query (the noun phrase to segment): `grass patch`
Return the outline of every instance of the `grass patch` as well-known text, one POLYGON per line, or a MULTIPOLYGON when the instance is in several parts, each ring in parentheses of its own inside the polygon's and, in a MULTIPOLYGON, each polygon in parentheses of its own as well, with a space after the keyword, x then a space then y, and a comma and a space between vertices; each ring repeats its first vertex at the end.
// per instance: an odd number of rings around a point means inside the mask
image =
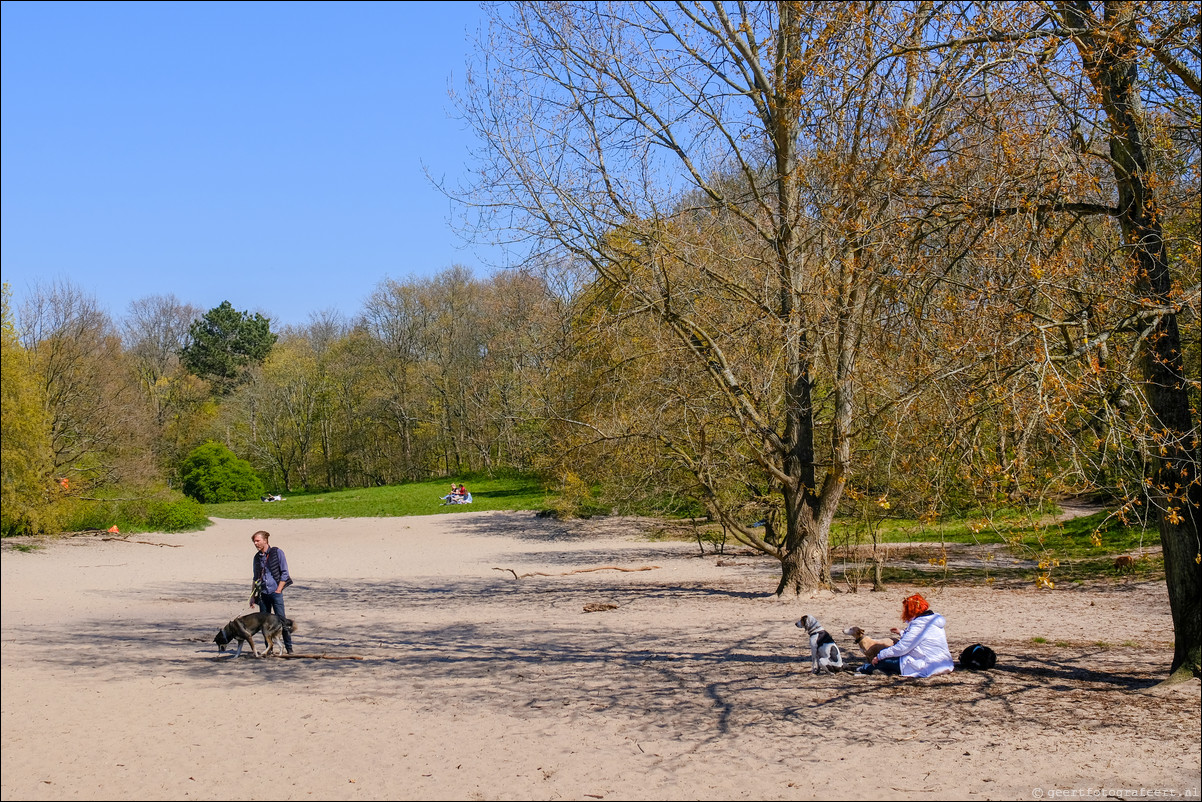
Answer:
POLYGON ((1124 525, 1117 517, 1109 518, 1107 513, 1101 512, 1095 514, 1044 527, 1038 527, 1028 532, 1015 532, 1023 545, 1052 551, 1063 557, 1074 559, 1095 557, 1101 554, 1118 554, 1141 549, 1159 544, 1159 534, 1153 529, 1146 529, 1124 525))
MULTIPOLYGON (((933 520, 887 517, 874 522, 881 543, 925 542, 939 542, 969 544, 1006 544, 1008 536, 1038 528, 1040 519, 1059 510, 1051 507, 1032 509, 1003 508, 968 516, 942 516, 933 520)), ((836 519, 832 527, 832 542, 847 541, 858 542, 870 541, 859 519, 836 519)))
POLYGON ((1056 570, 1057 576, 1069 579, 1107 576, 1126 581, 1143 581, 1164 579, 1164 562, 1162 553, 1148 554, 1135 560, 1130 569, 1120 574, 1114 567, 1114 555, 1099 555, 1089 558, 1062 562, 1056 570))
POLYGON ((6 544, 9 549, 23 553, 31 553, 38 550, 42 547, 36 544, 22 543, 12 543, 10 544, 6 544))
MULTIPOLYGON (((1059 523, 1043 522, 1049 511, 1000 510, 984 515, 926 521, 913 519, 885 518, 877 526, 878 541, 887 544, 913 542, 980 545, 996 545, 1017 557, 1038 560, 1052 557, 1062 560, 1100 560, 1113 568, 1113 555, 1137 552, 1159 544, 1159 534, 1153 529, 1125 525, 1116 517, 1110 517, 1105 511, 1059 523)), ((860 522, 840 519, 832 525, 831 542, 834 547, 868 544, 872 541, 860 522)))
POLYGON ((284 501, 267 503, 258 500, 205 505, 206 515, 234 519, 279 518, 283 519, 392 517, 501 510, 540 510, 546 506, 548 497, 539 479, 531 476, 508 476, 492 478, 481 476, 456 479, 466 485, 473 498, 473 503, 462 505, 442 505, 441 497, 449 492, 450 479, 442 479, 388 486, 315 493, 283 493, 284 501))
POLYGON ((1038 636, 1031 638, 1031 642, 1037 644, 1042 644, 1040 645, 1046 644, 1049 642, 1046 638, 1038 636))
POLYGON ((902 584, 920 587, 929 587, 949 585, 964 585, 991 584, 998 581, 1007 582, 1034 582, 1032 569, 1013 567, 1002 568, 981 566, 977 567, 941 567, 935 570, 924 568, 916 568, 886 564, 882 571, 882 581, 886 584, 902 584))
MULTIPOLYGON (((882 578, 886 584, 906 584, 921 587, 988 584, 996 582, 1015 582, 1034 583, 1041 570, 1034 567, 1012 566, 1001 566, 982 561, 979 565, 931 568, 926 566, 912 567, 889 562, 883 567, 882 578)), ((1138 582, 1164 579, 1163 558, 1158 553, 1137 561, 1133 572, 1121 575, 1114 572, 1112 556, 1089 560, 1059 562, 1050 575, 1058 587, 1070 583, 1079 584, 1087 581, 1138 582)), ((843 579, 847 574, 836 570, 836 579, 843 579)))

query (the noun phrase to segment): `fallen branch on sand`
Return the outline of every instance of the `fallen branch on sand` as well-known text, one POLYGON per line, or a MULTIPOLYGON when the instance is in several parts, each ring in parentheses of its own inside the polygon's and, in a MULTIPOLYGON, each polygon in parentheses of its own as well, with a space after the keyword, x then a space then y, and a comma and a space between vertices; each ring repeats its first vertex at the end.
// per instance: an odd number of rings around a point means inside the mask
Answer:
POLYGON ((136 540, 132 540, 122 537, 106 537, 101 539, 104 541, 115 541, 159 546, 160 547, 169 547, 176 548, 183 547, 179 544, 170 544, 136 540))
POLYGON ((615 566, 609 566, 580 569, 558 573, 532 572, 520 574, 516 573, 513 569, 494 567, 493 570, 504 571, 509 571, 517 580, 533 576, 562 576, 580 573, 610 570, 625 572, 635 572, 659 569, 659 566, 643 566, 635 568, 627 568, 615 566))
POLYGON ((294 653, 287 653, 278 656, 282 658, 301 659, 351 660, 363 660, 363 656, 353 655, 332 655, 325 653, 316 654, 294 653))

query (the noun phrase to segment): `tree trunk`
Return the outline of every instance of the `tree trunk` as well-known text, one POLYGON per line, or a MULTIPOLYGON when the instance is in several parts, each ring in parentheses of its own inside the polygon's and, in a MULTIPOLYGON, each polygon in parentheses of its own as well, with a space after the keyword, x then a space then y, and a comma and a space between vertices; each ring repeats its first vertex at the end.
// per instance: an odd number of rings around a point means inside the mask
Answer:
POLYGON ((801 180, 797 146, 800 88, 803 81, 797 11, 793 4, 785 3, 781 5, 777 78, 771 105, 771 117, 765 121, 774 149, 779 220, 775 248, 780 287, 780 319, 786 330, 785 342, 788 376, 785 391, 785 420, 782 461, 787 478, 782 487, 785 521, 781 579, 776 592, 778 596, 788 591, 798 594, 830 585, 827 564, 829 525, 821 526, 815 512, 820 504, 816 489, 813 392, 811 346, 806 333, 806 310, 801 302, 805 265, 797 245, 800 204, 801 180))
POLYGON ((830 497, 838 483, 828 478, 821 495, 815 494, 807 487, 801 486, 798 493, 785 493, 785 507, 786 529, 784 545, 779 556, 782 567, 782 575, 775 594, 781 595, 788 591, 797 594, 831 586, 829 555, 829 534, 834 515, 820 513, 839 499, 830 497))
POLYGON ((779 596, 791 591, 795 595, 830 586, 830 580, 826 557, 829 543, 829 529, 822 531, 802 529, 795 537, 791 534, 786 537, 787 547, 781 559, 781 578, 775 593, 779 596))

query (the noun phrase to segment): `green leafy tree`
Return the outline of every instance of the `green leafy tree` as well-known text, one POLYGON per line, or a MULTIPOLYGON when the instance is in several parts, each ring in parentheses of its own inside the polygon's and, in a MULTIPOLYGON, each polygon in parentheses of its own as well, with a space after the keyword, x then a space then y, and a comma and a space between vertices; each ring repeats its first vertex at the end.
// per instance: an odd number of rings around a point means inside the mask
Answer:
POLYGON ((18 341, 11 313, 9 286, 4 284, 2 294, 2 340, 0 344, 0 371, 4 375, 0 387, 0 474, 2 478, 0 493, 0 528, 5 536, 45 529, 50 507, 47 494, 50 489, 51 447, 51 431, 40 386, 27 354, 18 341))
POLYGON ((238 457, 224 445, 211 441, 192 451, 183 462, 180 469, 183 493, 203 503, 220 503, 253 499, 263 493, 263 486, 250 463, 238 457))
POLYGON ((196 375, 211 381, 218 394, 227 394, 246 380, 248 368, 263 363, 278 337, 270 331, 270 320, 257 313, 239 312, 226 300, 192 323, 189 332, 190 342, 180 352, 181 361, 186 368, 196 375))
POLYGON ((278 479, 286 492, 291 491, 296 480, 307 489, 310 485, 310 473, 317 456, 323 405, 326 388, 312 340, 302 336, 287 336, 239 395, 246 406, 251 427, 248 445, 261 465, 272 467, 273 480, 278 479))

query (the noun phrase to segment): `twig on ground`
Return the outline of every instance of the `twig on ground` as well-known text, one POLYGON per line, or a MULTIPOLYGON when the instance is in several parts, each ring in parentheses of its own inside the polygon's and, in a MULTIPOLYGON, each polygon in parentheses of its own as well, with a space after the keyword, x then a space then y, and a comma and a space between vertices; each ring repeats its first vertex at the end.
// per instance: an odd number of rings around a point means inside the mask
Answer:
POLYGON ((122 537, 106 537, 100 539, 104 541, 115 541, 159 546, 160 547, 167 547, 178 548, 183 546, 180 544, 170 544, 136 540, 132 540, 122 537))
POLYGON ((635 568, 627 568, 615 566, 609 566, 580 569, 558 573, 534 572, 519 574, 512 569, 495 567, 492 570, 505 571, 509 571, 517 579, 521 579, 533 576, 563 576, 573 574, 608 570, 612 570, 624 572, 635 572, 659 569, 659 566, 651 566, 643 566, 635 568))
POLYGON ((353 655, 332 655, 325 653, 316 654, 316 653, 309 654, 303 653, 288 653, 278 656, 283 658, 300 659, 315 659, 338 660, 363 660, 363 656, 353 655))

